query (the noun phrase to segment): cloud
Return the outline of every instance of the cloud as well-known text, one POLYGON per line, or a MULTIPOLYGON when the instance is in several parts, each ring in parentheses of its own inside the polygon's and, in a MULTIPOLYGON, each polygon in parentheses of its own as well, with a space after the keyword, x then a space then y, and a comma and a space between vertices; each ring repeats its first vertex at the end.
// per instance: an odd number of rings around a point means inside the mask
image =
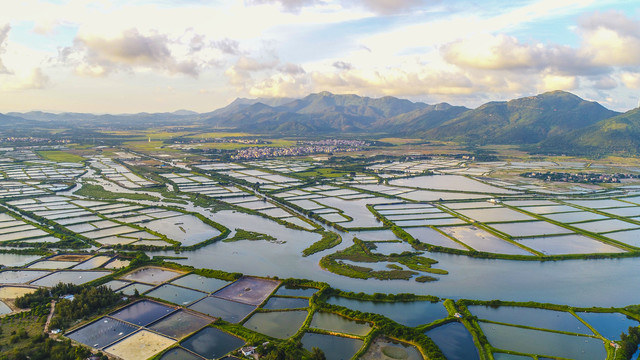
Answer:
POLYGON ((18 79, 14 82, 4 83, 2 86, 2 90, 20 90, 43 89, 50 85, 50 78, 42 72, 41 68, 34 68, 27 76, 18 79))
POLYGON ((626 87, 632 89, 636 89, 640 88, 640 73, 635 72, 625 72, 621 74, 621 80, 626 87))
POLYGON ((337 61, 333 63, 332 66, 340 70, 351 70, 353 69, 353 65, 350 63, 342 61, 337 61))
POLYGON ((278 4, 281 8, 287 12, 296 13, 300 12, 302 8, 324 3, 324 1, 318 0, 248 0, 244 2, 249 5, 275 4, 278 4))
POLYGON ((594 87, 599 90, 608 90, 615 89, 618 85, 617 81, 613 78, 610 76, 606 75, 598 78, 594 81, 594 87))
POLYGON ((615 11, 609 12, 597 12, 581 19, 579 30, 583 38, 583 42, 581 51, 586 56, 592 56, 594 64, 614 66, 640 66, 640 21, 629 18, 623 14, 615 11))
POLYGON ((212 42, 212 46, 220 50, 224 53, 232 55, 239 55, 240 53, 239 46, 239 42, 231 39, 226 38, 221 40, 212 42))
POLYGON ((574 76, 565 76, 549 74, 544 76, 542 80, 542 91, 565 90, 570 90, 578 88, 579 85, 578 78, 574 76))
POLYGON ((291 63, 288 63, 278 68, 283 73, 293 75, 304 74, 305 72, 304 68, 300 65, 291 63))
POLYGON ((104 76, 118 70, 129 70, 135 68, 141 68, 162 70, 170 74, 176 74, 180 73, 197 77, 200 71, 198 63, 193 60, 177 60, 168 47, 173 43, 166 35, 154 33, 149 35, 143 35, 136 29, 129 29, 115 37, 109 38, 91 35, 82 35, 75 38, 73 46, 59 51, 59 59, 65 62, 76 62, 76 72, 83 75, 104 76))
POLYGON ((535 67, 539 67, 541 61, 544 56, 542 48, 520 43, 515 37, 500 34, 496 36, 489 35, 485 35, 463 40, 459 40, 445 45, 441 48, 441 54, 446 61, 452 64, 465 68, 488 69, 492 70, 503 69, 518 69, 535 67))
POLYGON ((278 59, 272 59, 264 61, 261 61, 252 57, 246 56, 242 56, 236 61, 235 68, 239 70, 253 72, 265 70, 272 69, 278 65, 278 59))
MULTIPOLYGON (((6 50, 6 42, 8 38, 8 34, 11 28, 9 24, 3 25, 5 26, 0 27, 0 55, 2 55, 6 50)), ((0 59, 0 74, 9 74, 11 73, 6 67, 3 62, 1 58, 0 59)))
POLYGON ((386 15, 393 14, 401 13, 406 11, 420 7, 424 7, 430 3, 438 3, 439 1, 411 0, 360 0, 359 3, 364 7, 378 14, 386 15))

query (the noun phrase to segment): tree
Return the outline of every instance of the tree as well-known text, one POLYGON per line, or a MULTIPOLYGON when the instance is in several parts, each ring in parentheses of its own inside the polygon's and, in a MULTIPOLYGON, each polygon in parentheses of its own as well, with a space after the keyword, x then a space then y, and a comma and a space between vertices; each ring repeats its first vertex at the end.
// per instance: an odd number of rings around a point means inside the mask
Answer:
POLYGON ((316 347, 313 347, 312 350, 312 354, 311 359, 314 360, 326 360, 326 357, 323 351, 320 349, 316 347))

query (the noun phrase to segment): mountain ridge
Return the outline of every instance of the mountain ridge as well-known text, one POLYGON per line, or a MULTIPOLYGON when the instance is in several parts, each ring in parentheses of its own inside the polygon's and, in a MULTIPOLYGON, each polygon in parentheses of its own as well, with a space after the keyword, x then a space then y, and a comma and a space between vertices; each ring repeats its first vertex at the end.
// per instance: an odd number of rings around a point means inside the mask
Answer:
POLYGON ((558 152, 564 149, 592 152, 601 149, 623 152, 625 147, 635 153, 640 153, 640 109, 634 109, 622 114, 608 109, 596 102, 585 100, 571 93, 563 91, 553 91, 504 101, 490 101, 474 109, 444 103, 429 104, 388 96, 377 98, 364 97, 353 94, 314 93, 301 98, 237 98, 226 106, 203 114, 181 109, 170 113, 106 114, 65 113, 57 114, 36 111, 25 113, 11 112, 0 116, 5 128, 12 123, 29 124, 30 120, 39 123, 58 123, 74 127, 101 126, 121 126, 125 128, 142 128, 151 126, 180 124, 229 129, 253 133, 304 136, 322 135, 385 136, 408 136, 430 140, 454 141, 480 145, 493 144, 512 144, 532 147, 540 151, 558 152))

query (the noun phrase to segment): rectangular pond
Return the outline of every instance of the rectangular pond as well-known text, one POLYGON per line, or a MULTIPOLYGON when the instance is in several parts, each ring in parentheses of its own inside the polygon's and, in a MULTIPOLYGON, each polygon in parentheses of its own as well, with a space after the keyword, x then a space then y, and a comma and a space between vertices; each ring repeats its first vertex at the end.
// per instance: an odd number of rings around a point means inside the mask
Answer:
POLYGON ((146 300, 142 300, 125 307, 112 313, 110 316, 140 326, 145 326, 173 312, 175 309, 169 306, 152 301, 146 300))
POLYGON ((539 328, 576 333, 590 335, 594 335, 590 329, 569 312, 557 311, 543 309, 523 307, 502 306, 498 307, 482 306, 475 306, 468 306, 469 311, 480 319, 539 328))
POLYGON ((200 275, 194 274, 190 274, 172 281, 171 283, 177 285, 198 290, 209 293, 214 292, 227 285, 231 282, 214 278, 205 277, 200 275))
POLYGON ((411 327, 427 324, 439 319, 446 318, 448 314, 444 306, 439 302, 420 301, 402 302, 377 302, 357 300, 341 297, 330 297, 327 301, 329 304, 342 306, 363 312, 376 313, 387 317, 403 325, 411 327))
POLYGON ((303 347, 310 352, 315 346, 324 352, 327 360, 350 360, 359 350, 363 346, 364 342, 359 339, 348 338, 322 334, 306 332, 303 336, 301 340, 303 347))
POLYGON ((165 301, 183 306, 187 305, 203 298, 207 295, 206 293, 173 285, 169 284, 164 284, 145 294, 147 296, 163 300, 165 301))
POLYGON ((528 221, 530 222, 508 223, 496 223, 489 225, 491 227, 501 232, 514 237, 524 237, 544 235, 567 234, 572 233, 572 231, 562 227, 543 221, 528 221))
POLYGON ((36 271, 18 270, 0 271, 0 283, 9 284, 25 284, 51 273, 50 271, 36 271))
POLYGON ((74 267, 74 269, 78 269, 87 270, 97 268, 103 265, 107 262, 113 258, 110 256, 100 255, 92 258, 83 262, 74 267))
POLYGON ((538 251, 546 255, 579 254, 602 253, 621 253, 626 251, 585 236, 575 234, 573 235, 564 235, 551 237, 521 238, 517 240, 519 243, 538 251))
POLYGON ((271 297, 263 307, 263 308, 271 310, 293 309, 300 308, 305 308, 309 306, 309 300, 305 299, 293 298, 271 297))
POLYGON ((613 231, 636 229, 640 228, 640 225, 616 219, 607 219, 605 220, 601 220, 576 224, 572 225, 578 228, 588 231, 598 233, 603 233, 613 231))
POLYGON ((119 320, 105 316, 89 324, 67 334, 64 336, 93 348, 100 349, 112 343, 121 339, 139 329, 138 328, 119 320))
POLYGON ((414 346, 404 343, 395 341, 382 337, 377 337, 372 343, 367 351, 360 358, 360 360, 423 360, 423 357, 419 350, 414 346))
POLYGON ((605 236, 611 239, 619 241, 630 245, 636 247, 640 247, 640 229, 636 230, 622 231, 618 232, 608 233, 605 236))
POLYGON ((435 343, 441 349, 447 360, 479 360, 480 358, 477 350, 475 346, 471 335, 464 325, 458 322, 450 322, 427 331, 425 334, 432 339, 435 343))
POLYGON ((283 312, 278 312, 256 313, 243 324, 243 326, 251 330, 279 339, 286 339, 296 334, 308 316, 308 311, 285 311, 283 312))
POLYGON ((255 310, 256 306, 246 304, 223 299, 212 296, 209 296, 189 306, 190 309, 233 323, 237 323, 244 319, 248 314, 255 310))
POLYGON ((192 353, 184 349, 178 347, 169 350, 160 357, 160 360, 202 360, 203 358, 192 353))
POLYGON ((108 271, 59 271, 32 282, 32 285, 35 285, 48 287, 52 287, 61 282, 64 283, 71 283, 75 285, 80 285, 97 279, 110 274, 108 271))
POLYGON ((564 223, 572 223, 586 221, 606 219, 606 216, 586 211, 582 211, 578 212, 564 213, 549 214, 545 214, 544 217, 556 221, 564 223))
POLYGON ((314 288, 292 288, 284 286, 282 286, 276 291, 275 295, 286 296, 310 297, 318 291, 318 289, 314 288))
POLYGON ((313 316, 310 327, 329 331, 361 336, 368 334, 372 327, 369 323, 352 320, 336 314, 321 312, 316 312, 313 316))
POLYGON ((217 359, 225 355, 234 350, 238 349, 244 345, 244 340, 234 336, 215 328, 208 327, 203 329, 186 340, 181 343, 183 347, 208 359, 217 359))
POLYGON ((184 246, 191 246, 215 237, 219 235, 220 231, 212 227, 193 215, 183 215, 174 217, 167 219, 155 220, 141 225, 164 235, 173 240, 178 241, 184 246))
POLYGON ((446 236, 439 232, 429 227, 414 227, 403 229, 408 233, 415 239, 428 244, 445 247, 462 250, 468 250, 467 248, 460 244, 452 240, 446 236))
POLYGON ((177 339, 179 339, 196 331, 213 322, 214 319, 203 316, 181 309, 147 327, 148 328, 170 337, 177 339))
POLYGON ((182 272, 175 271, 168 269, 152 267, 145 267, 143 268, 137 269, 121 277, 122 280, 136 281, 155 285, 160 284, 177 277, 183 274, 182 272))
POLYGON ((253 305, 259 305, 279 286, 280 282, 278 281, 252 277, 242 277, 242 278, 216 292, 214 295, 218 297, 253 305))
POLYGON ((501 239, 486 231, 471 225, 467 226, 444 227, 440 229, 449 235, 466 244, 476 250, 484 252, 518 255, 533 255, 533 254, 513 244, 501 239))
POLYGON ((534 220, 534 218, 530 216, 508 208, 502 207, 491 207, 493 208, 481 209, 470 209, 458 210, 459 213, 465 216, 481 222, 500 222, 530 220, 534 220))
POLYGON ((630 318, 623 314, 619 313, 600 313, 578 312, 575 314, 588 323, 601 335, 610 340, 619 341, 621 333, 629 334, 628 327, 638 327, 639 322, 630 318))
POLYGON ((585 360, 598 360, 605 359, 607 355, 602 340, 595 338, 540 331, 490 323, 480 322, 480 326, 491 345, 499 349, 516 351, 526 353, 585 360))

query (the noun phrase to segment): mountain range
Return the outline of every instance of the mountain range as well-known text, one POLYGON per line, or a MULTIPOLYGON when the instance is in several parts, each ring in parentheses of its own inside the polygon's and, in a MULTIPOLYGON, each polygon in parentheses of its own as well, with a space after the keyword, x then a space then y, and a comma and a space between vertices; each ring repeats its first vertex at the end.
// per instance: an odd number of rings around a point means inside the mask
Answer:
POLYGON ((432 105, 392 97, 372 98, 353 95, 338 95, 327 92, 312 94, 299 99, 281 98, 237 99, 225 107, 206 113, 198 113, 182 110, 171 113, 149 113, 110 115, 71 113, 57 114, 38 112, 0 114, 0 128, 6 127, 7 122, 25 125, 34 121, 38 126, 57 124, 74 127, 103 126, 135 128, 172 124, 197 125, 206 129, 231 129, 235 131, 296 136, 318 135, 323 136, 351 135, 356 136, 400 136, 430 140, 447 140, 479 145, 492 144, 517 144, 533 151, 565 153, 640 153, 640 108, 622 114, 608 109, 596 102, 587 101, 573 94, 562 91, 555 91, 511 100, 489 102, 474 109, 442 103, 432 105))

